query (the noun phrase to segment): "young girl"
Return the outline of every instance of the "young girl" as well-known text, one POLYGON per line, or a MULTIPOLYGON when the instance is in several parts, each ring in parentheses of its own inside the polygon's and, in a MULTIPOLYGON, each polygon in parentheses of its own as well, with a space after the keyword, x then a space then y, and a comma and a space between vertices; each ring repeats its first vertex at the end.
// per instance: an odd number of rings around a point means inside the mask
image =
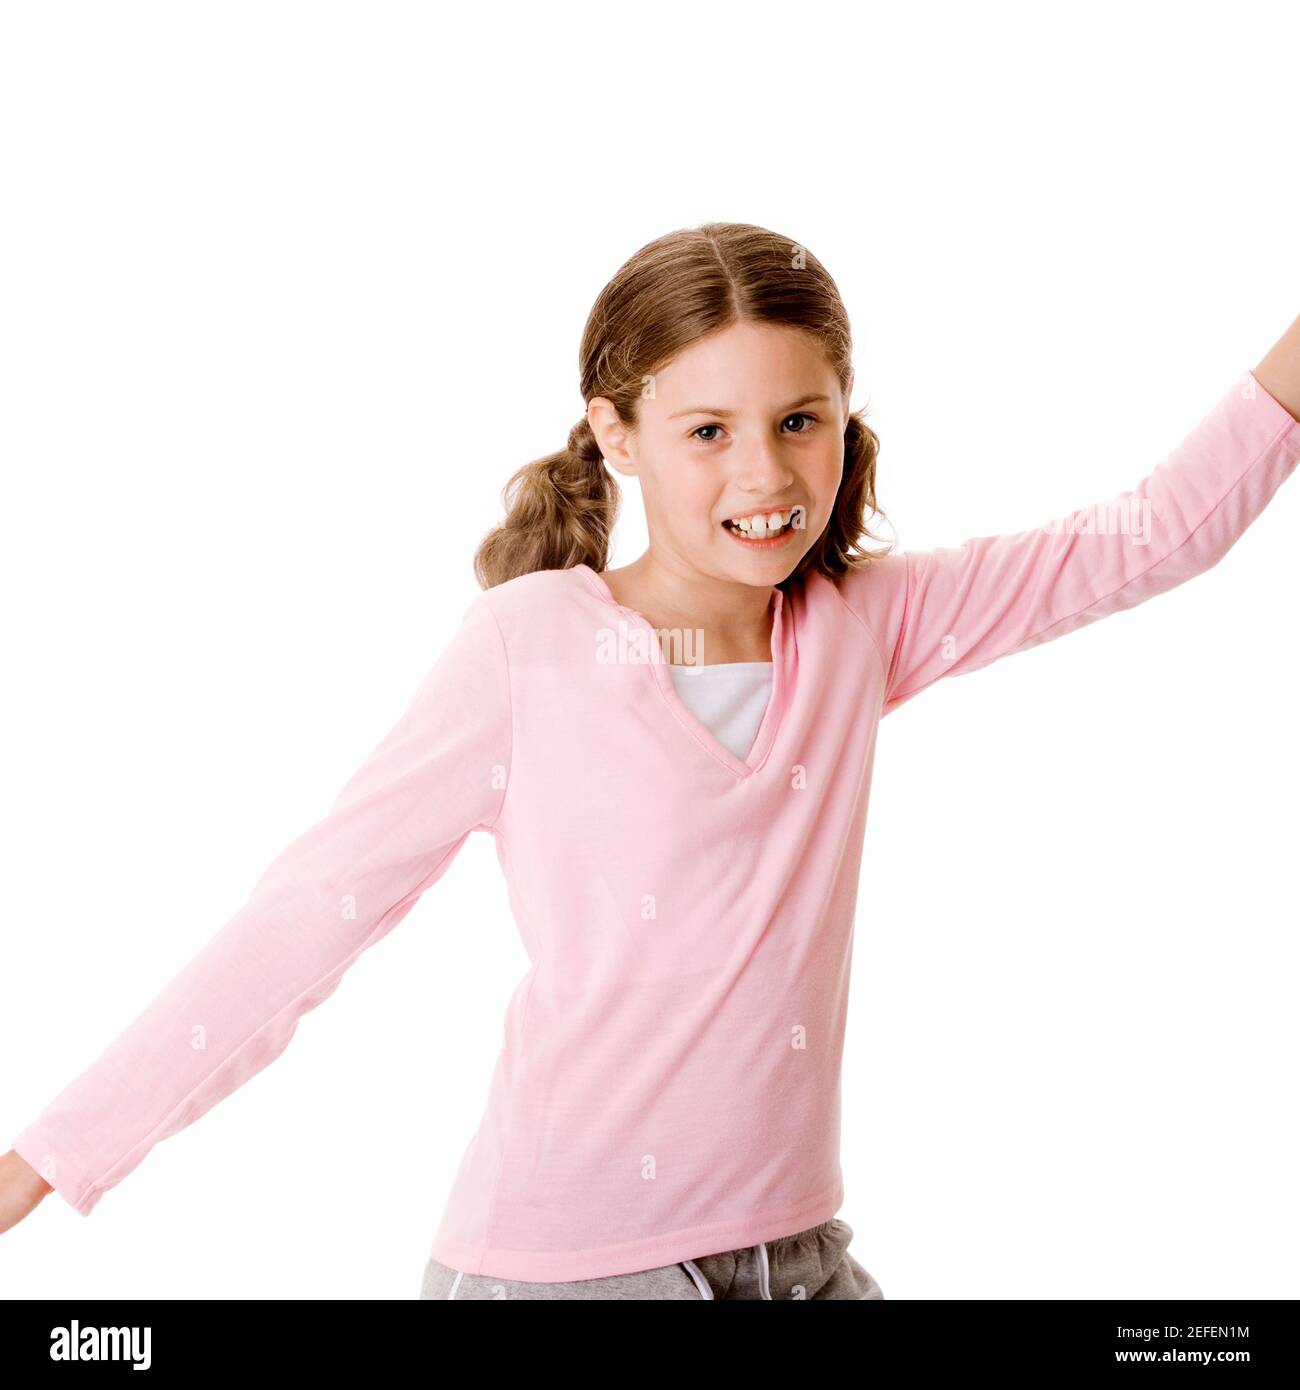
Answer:
POLYGON ((526 466, 507 488, 508 514, 475 557, 481 592, 398 721, 346 784, 327 815, 278 854, 241 909, 128 1029, 15 1140, 0 1169, 0 1229, 55 1190, 84 1215, 160 1141, 190 1123, 283 1052, 301 1016, 332 993, 348 965, 401 921, 477 828, 493 836, 531 968, 514 993, 482 1123, 466 1148, 423 1275, 422 1298, 881 1299, 881 1287, 849 1252, 839 1157, 840 1086, 854 915, 877 730, 881 718, 943 677, 971 671, 1146 600, 1214 566, 1266 505, 1300 456, 1300 319, 1133 491, 1040 528, 920 553, 861 549, 875 503, 877 435, 848 405, 853 381, 849 321, 832 278, 809 251, 755 225, 713 224, 664 236, 636 252, 598 296, 581 343, 581 391, 588 408, 561 451, 526 466), (642 486, 651 546, 633 565, 605 570, 618 493, 606 464, 642 486))

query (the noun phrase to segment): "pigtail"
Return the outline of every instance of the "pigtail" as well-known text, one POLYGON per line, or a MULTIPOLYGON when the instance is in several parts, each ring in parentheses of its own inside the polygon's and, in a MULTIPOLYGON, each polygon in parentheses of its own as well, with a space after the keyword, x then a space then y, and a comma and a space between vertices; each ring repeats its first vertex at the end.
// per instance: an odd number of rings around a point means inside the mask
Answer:
POLYGON ((585 415, 569 432, 566 448, 522 466, 507 482, 501 495, 506 512, 504 520, 486 535, 475 553, 474 570, 481 588, 492 588, 518 576, 540 570, 569 568, 584 562, 600 573, 608 566, 610 540, 619 509, 620 491, 605 462, 585 415))

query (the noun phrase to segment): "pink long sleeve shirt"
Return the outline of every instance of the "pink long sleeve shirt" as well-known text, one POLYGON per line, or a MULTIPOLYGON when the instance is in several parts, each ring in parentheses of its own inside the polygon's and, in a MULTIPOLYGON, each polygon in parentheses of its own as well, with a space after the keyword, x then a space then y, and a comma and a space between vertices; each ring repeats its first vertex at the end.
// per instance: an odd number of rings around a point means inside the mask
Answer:
POLYGON ((466 1148, 430 1255, 463 1271, 542 1282, 605 1277, 771 1240, 828 1220, 841 1207, 840 1080, 855 906, 878 722, 943 676, 966 673, 1144 601, 1214 566, 1271 499, 1300 458, 1300 423, 1247 372, 1133 492, 1039 528, 924 552, 890 553, 835 584, 819 574, 772 592, 772 697, 746 757, 726 749, 678 697, 648 620, 616 602, 602 577, 586 565, 527 574, 478 595, 397 722, 345 785, 326 815, 276 856, 239 910, 141 1015, 14 1140, 14 1148, 84 1215, 159 1142, 196 1119, 282 1053, 303 1014, 330 996, 350 963, 399 923, 477 829, 492 835, 530 967, 513 994, 482 1121, 466 1148))

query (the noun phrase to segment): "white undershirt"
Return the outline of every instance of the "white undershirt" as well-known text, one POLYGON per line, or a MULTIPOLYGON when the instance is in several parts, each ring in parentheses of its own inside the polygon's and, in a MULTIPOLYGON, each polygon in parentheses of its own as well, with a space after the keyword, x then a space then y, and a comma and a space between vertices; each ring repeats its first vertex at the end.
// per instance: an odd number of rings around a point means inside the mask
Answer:
POLYGON ((742 761, 749 751, 770 699, 773 663, 767 661, 709 664, 700 666, 668 665, 677 694, 694 716, 711 731, 716 739, 742 761))

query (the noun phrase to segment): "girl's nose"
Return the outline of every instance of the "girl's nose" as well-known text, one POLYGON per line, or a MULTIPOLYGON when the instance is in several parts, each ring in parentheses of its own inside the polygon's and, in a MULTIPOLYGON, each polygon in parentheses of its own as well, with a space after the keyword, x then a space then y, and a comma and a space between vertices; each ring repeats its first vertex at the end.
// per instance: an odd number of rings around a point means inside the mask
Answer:
POLYGON ((734 476, 734 480, 737 490, 761 498, 777 496, 787 488, 794 479, 795 474, 780 458, 777 450, 768 446, 756 446, 739 465, 734 476))

